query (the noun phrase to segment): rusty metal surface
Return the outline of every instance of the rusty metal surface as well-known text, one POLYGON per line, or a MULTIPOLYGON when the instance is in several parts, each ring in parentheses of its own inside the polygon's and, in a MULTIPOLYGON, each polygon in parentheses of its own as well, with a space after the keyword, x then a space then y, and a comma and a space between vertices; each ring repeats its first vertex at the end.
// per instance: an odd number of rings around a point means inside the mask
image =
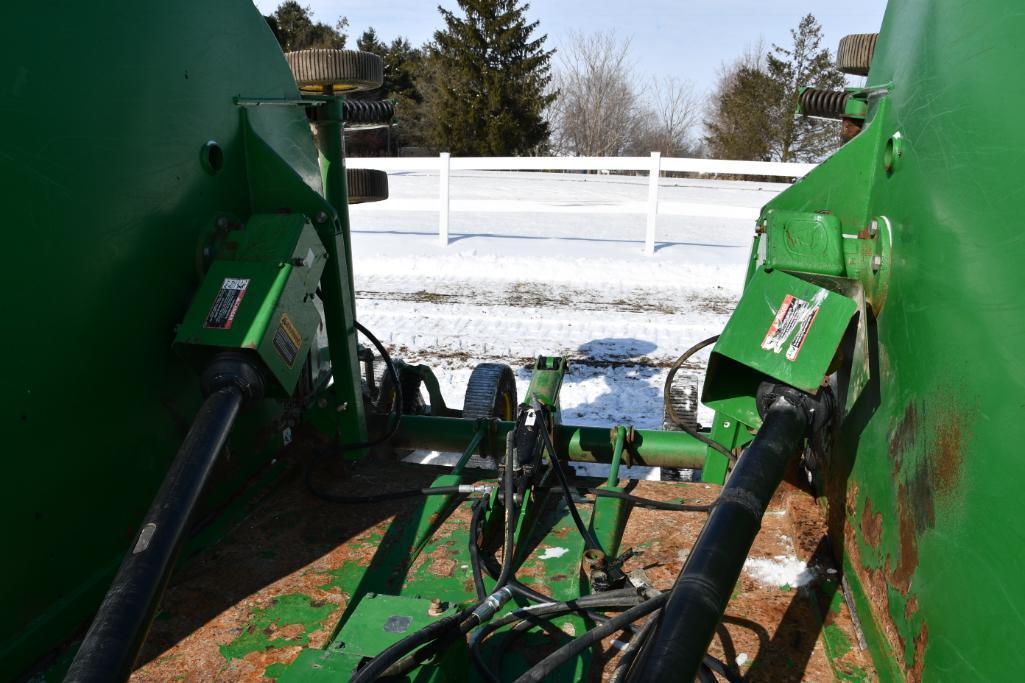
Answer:
MULTIPOLYGON (((309 496, 297 475, 289 479, 225 540, 203 553, 172 581, 134 681, 270 681, 305 648, 326 645, 350 598, 339 589, 341 574, 355 566, 367 568, 388 528, 412 509, 413 503, 338 507, 309 496)), ((871 679, 871 668, 861 650, 848 613, 823 586, 835 577, 824 541, 825 522, 817 504, 805 494, 788 487, 773 502, 751 554, 758 559, 797 558, 815 567, 815 578, 803 587, 767 585, 745 571, 735 592, 723 627, 710 650, 752 680, 793 681, 829 681, 835 678, 825 647, 828 635, 852 646, 833 664, 855 673, 850 680, 871 679)), ((655 587, 669 589, 704 521, 705 514, 632 509, 621 546, 644 551, 626 563, 626 571, 642 570, 655 587)), ((436 467, 379 464, 348 472, 353 490, 376 486, 391 488, 426 485, 440 472, 436 467)), ((406 577, 425 572, 453 575, 447 538, 464 541, 467 513, 461 506, 409 568, 406 577)), ((641 482, 629 487, 634 494, 658 499, 708 503, 718 494, 718 486, 641 482)), ((591 680, 607 680, 614 669, 625 635, 605 640, 591 680)), ((541 576, 536 563, 526 563, 523 579, 557 581, 566 577, 541 576)), ((565 546, 568 528, 556 528, 548 541, 565 546)))

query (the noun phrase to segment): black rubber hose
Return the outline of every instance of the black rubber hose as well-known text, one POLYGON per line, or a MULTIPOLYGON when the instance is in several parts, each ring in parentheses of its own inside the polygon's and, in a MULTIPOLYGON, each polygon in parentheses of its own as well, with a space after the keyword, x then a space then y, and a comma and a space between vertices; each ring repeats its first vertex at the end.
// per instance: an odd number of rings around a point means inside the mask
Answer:
MULTIPOLYGON (((361 323, 354 321, 355 326, 372 344, 381 356, 393 381, 395 393, 393 400, 392 422, 388 429, 379 437, 362 442, 342 444, 337 447, 340 454, 350 451, 374 447, 390 439, 397 431, 401 423, 403 398, 399 375, 393 361, 382 343, 361 323)), ((422 493, 423 489, 410 490, 367 497, 357 497, 332 494, 317 488, 312 480, 312 462, 308 459, 303 463, 305 485, 315 497, 334 503, 353 504, 379 502, 429 494, 422 493)))
POLYGON ((364 442, 344 444, 339 447, 342 452, 373 447, 390 439, 397 431, 401 423, 403 399, 400 378, 393 361, 383 344, 364 326, 354 320, 354 327, 363 334, 377 350, 385 364, 393 381, 395 394, 393 402, 393 411, 394 419, 390 427, 381 435, 374 439, 364 442))
MULTIPOLYGON (((643 602, 610 619, 605 623, 574 639, 545 658, 518 678, 514 683, 538 683, 545 680, 559 667, 606 637, 624 628, 633 622, 663 607, 668 598, 668 594, 662 594, 643 602)), ((668 676, 663 678, 645 679, 654 681, 671 680, 690 680, 677 676, 668 676)))
MULTIPOLYGON (((549 622, 550 618, 561 615, 557 614, 547 618, 533 615, 528 616, 513 624, 511 628, 503 634, 504 636, 494 649, 496 651, 492 656, 493 664, 491 669, 501 669, 502 661, 506 653, 515 641, 533 628, 540 627, 561 632, 549 622)), ((622 605, 605 605, 600 609, 624 609, 636 605, 640 601, 635 595, 633 600, 624 600, 622 605)), ((596 623, 600 625, 608 622, 609 618, 604 617, 596 623)), ((479 651, 474 653, 483 665, 483 657, 479 651)), ((568 614, 572 612, 568 610, 561 614, 568 614)))
POLYGON ((610 683, 620 683, 633 664, 641 647, 651 633, 660 611, 656 610, 642 626, 622 651, 619 661, 616 668, 613 672, 610 683))
POLYGON ((306 486, 316 497, 330 502, 342 504, 366 504, 411 498, 438 495, 448 495, 461 493, 458 486, 429 487, 396 491, 366 496, 349 496, 330 493, 317 489, 311 480, 311 469, 307 467, 304 474, 306 486))
POLYGON ((568 479, 557 454, 545 424, 541 430, 544 440, 544 445, 547 451, 552 467, 556 474, 563 492, 569 511, 574 522, 585 543, 585 549, 602 549, 590 531, 583 522, 576 505, 568 479))
MULTIPOLYGON (((515 593, 527 600, 539 603, 544 603, 557 602, 554 598, 539 592, 521 583, 513 576, 506 585, 515 593)), ((482 558, 483 567, 492 579, 496 579, 500 570, 497 560, 485 558, 482 558)), ((605 619, 602 615, 589 611, 583 610, 582 614, 596 623, 604 623, 605 619)))
POLYGON ((482 566, 478 541, 484 509, 490 498, 489 493, 474 502, 472 507, 471 520, 469 528, 469 541, 468 548, 474 584, 478 602, 483 601, 487 596, 486 588, 483 579, 482 566))
POLYGON ((424 645, 441 638, 449 631, 457 634, 460 623, 470 615, 474 608, 467 608, 458 614, 440 619, 400 640, 377 655, 362 669, 352 678, 350 683, 366 683, 376 680, 395 664, 411 652, 424 645))
POLYGON ((128 680, 176 560, 197 504, 226 441, 243 402, 243 393, 237 386, 227 385, 209 395, 201 406, 146 515, 130 551, 125 557, 112 584, 105 597, 64 680, 76 683, 105 683, 128 680))
MULTIPOLYGON (((623 609, 631 607, 639 603, 641 596, 630 588, 606 593, 583 596, 575 601, 557 602, 548 602, 519 609, 491 622, 478 633, 471 637, 469 647, 473 663, 484 678, 493 683, 499 679, 482 655, 480 648, 484 641, 500 627, 519 621, 514 628, 519 628, 525 623, 535 624, 537 621, 573 613, 591 614, 589 609, 623 609)), ((608 620, 603 618, 602 623, 608 620)))
MULTIPOLYGON (((417 663, 416 650, 427 644, 438 647, 444 638, 467 632, 476 625, 473 612, 483 601, 455 615, 440 619, 402 639, 377 655, 352 679, 352 683, 361 683, 374 680, 386 674, 390 676, 399 675, 409 670, 417 663)), ((516 505, 513 493, 513 464, 511 433, 507 442, 504 499, 506 530, 502 568, 494 590, 499 591, 512 576, 515 551, 516 505)))
POLYGON ((515 501, 514 480, 513 432, 509 432, 507 439, 503 493, 503 502, 505 513, 505 543, 503 549, 502 567, 494 589, 496 591, 504 587, 513 576, 513 562, 515 551, 515 540, 516 518, 519 510, 515 501))
POLYGON ((605 489, 591 488, 587 488, 582 489, 597 496, 615 498, 627 501, 639 507, 643 507, 660 510, 691 512, 707 512, 711 510, 712 505, 699 504, 684 504, 664 502, 636 496, 623 492, 605 489))
POLYGON ((669 415, 671 420, 691 436, 707 445, 728 458, 731 464, 736 464, 736 457, 729 449, 694 429, 678 418, 672 405, 671 390, 673 381, 677 373, 684 363, 697 352, 718 341, 720 335, 715 335, 696 344, 687 350, 674 362, 669 371, 663 389, 663 399, 664 411, 669 415))
POLYGON ((781 482, 788 463, 798 453, 807 431, 808 420, 805 411, 780 397, 767 410, 760 430, 743 455, 723 488, 669 595, 668 600, 649 640, 627 681, 692 680, 697 674, 727 605, 771 498, 781 482))

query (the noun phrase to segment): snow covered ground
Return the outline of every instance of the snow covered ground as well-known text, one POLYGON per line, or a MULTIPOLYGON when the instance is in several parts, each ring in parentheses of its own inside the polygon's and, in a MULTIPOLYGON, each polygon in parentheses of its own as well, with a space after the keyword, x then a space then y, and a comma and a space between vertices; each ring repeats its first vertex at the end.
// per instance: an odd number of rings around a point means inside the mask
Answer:
MULTIPOLYGON (((754 228, 752 219, 659 216, 657 250, 653 258, 642 255, 645 216, 622 214, 622 206, 646 200, 648 180, 643 177, 503 172, 455 172, 450 180, 454 206, 462 199, 526 200, 567 213, 452 213, 449 247, 438 245, 436 212, 403 210, 437 197, 438 177, 427 172, 391 174, 389 201, 351 207, 358 318, 405 360, 429 364, 438 374, 447 404, 459 408, 471 369, 481 361, 508 362, 516 372, 520 397, 526 391, 534 358, 540 354, 568 356, 572 368, 561 394, 565 422, 595 425, 628 424, 641 428, 660 428, 662 420, 661 390, 669 364, 688 346, 720 331, 739 296, 754 228), (605 213, 568 213, 575 206, 588 211, 600 206, 605 213)), ((661 200, 757 209, 787 186, 781 184, 662 179, 661 200)), ((703 371, 703 356, 679 381, 696 381, 703 371)))

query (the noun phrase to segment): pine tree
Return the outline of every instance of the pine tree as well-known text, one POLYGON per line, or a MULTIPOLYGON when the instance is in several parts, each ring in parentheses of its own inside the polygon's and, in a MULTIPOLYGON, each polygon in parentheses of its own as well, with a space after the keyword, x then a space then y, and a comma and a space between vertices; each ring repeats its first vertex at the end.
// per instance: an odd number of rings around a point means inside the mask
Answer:
POLYGON ((743 160, 766 161, 771 160, 771 139, 774 127, 772 118, 774 114, 766 104, 766 100, 778 100, 778 84, 754 63, 738 63, 726 70, 721 76, 716 92, 711 99, 709 120, 705 123, 707 132, 705 139, 708 154, 713 158, 743 160))
POLYGON ((334 27, 320 22, 313 22, 311 8, 302 6, 294 0, 287 0, 280 4, 273 14, 264 17, 284 52, 315 48, 344 49, 347 38, 345 31, 348 26, 348 20, 344 17, 339 18, 334 27))
POLYGON ((412 47, 407 38, 399 36, 387 44, 381 40, 374 28, 370 26, 357 40, 358 49, 380 55, 384 62, 384 80, 381 88, 368 93, 361 93, 354 96, 375 100, 388 98, 395 102, 397 126, 393 129, 391 141, 394 148, 422 144, 423 137, 420 110, 423 99, 416 80, 423 61, 422 50, 412 47))
POLYGON ((801 86, 809 86, 828 90, 841 89, 845 83, 844 75, 835 68, 830 50, 821 48, 822 28, 811 14, 802 18, 797 28, 791 31, 792 44, 788 47, 774 45, 768 53, 760 54, 761 50, 747 54, 722 72, 711 102, 705 141, 709 154, 717 158, 810 162, 819 161, 840 146, 839 123, 795 115, 801 86))
POLYGON ((842 89, 845 84, 844 75, 835 67, 834 60, 828 49, 821 48, 822 28, 813 15, 809 14, 802 18, 796 30, 791 30, 792 45, 786 48, 776 45, 767 56, 767 73, 777 85, 773 116, 777 126, 771 142, 771 158, 786 162, 794 161, 805 162, 819 161, 839 146, 839 124, 831 121, 794 116, 801 88, 806 86, 829 90, 842 89))
POLYGON ((550 132, 543 113, 556 96, 546 90, 551 80, 550 62, 554 50, 545 50, 546 35, 534 37, 539 22, 528 22, 524 16, 530 5, 516 0, 457 0, 462 16, 438 6, 446 27, 435 32, 426 69, 424 120, 427 142, 433 148, 459 155, 503 156, 531 154, 548 143, 550 132))

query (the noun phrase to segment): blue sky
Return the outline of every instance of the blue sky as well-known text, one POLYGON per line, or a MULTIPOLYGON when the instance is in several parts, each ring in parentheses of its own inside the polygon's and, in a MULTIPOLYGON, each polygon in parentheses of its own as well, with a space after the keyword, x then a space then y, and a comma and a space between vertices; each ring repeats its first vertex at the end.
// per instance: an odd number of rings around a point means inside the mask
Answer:
MULTIPOLYGON (((714 87, 718 66, 742 53, 761 38, 767 43, 786 43, 789 31, 805 13, 812 12, 823 26, 826 46, 835 51, 838 40, 846 34, 878 31, 886 5, 885 0, 861 0, 856 3, 816 0, 532 0, 528 16, 541 22, 540 30, 548 34, 550 45, 560 48, 574 31, 589 33, 614 29, 621 37, 631 37, 631 56, 638 73, 678 77, 693 83, 696 94, 703 97, 714 87)), ((298 0, 311 7, 317 20, 332 24, 341 15, 349 19, 352 40, 371 25, 385 41, 401 34, 417 45, 427 41, 442 22, 436 8, 439 2, 430 0, 298 0)), ((257 7, 265 14, 272 12, 280 0, 254 0, 257 7)), ((453 10, 456 0, 440 0, 440 5, 453 10)))

